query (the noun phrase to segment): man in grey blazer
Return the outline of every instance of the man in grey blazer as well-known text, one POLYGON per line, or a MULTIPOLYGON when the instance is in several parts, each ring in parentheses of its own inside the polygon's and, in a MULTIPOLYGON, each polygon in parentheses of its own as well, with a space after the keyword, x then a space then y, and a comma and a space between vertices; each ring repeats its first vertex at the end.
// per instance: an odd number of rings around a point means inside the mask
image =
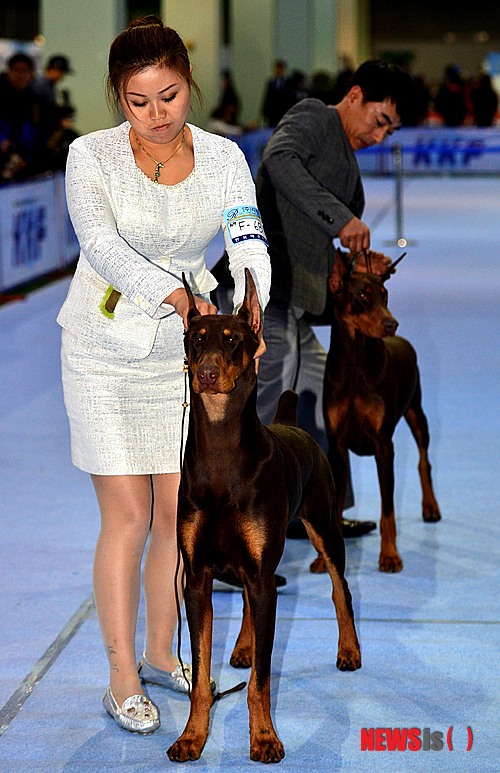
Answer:
MULTIPOLYGON (((411 101, 412 83, 410 76, 398 67, 378 61, 367 61, 354 74, 348 92, 337 106, 327 105, 317 99, 303 99, 285 114, 267 144, 256 179, 257 199, 269 245, 272 268, 271 298, 265 312, 264 334, 267 350, 259 365, 258 413, 264 425, 272 421, 280 393, 289 387, 299 393, 299 424, 311 433, 327 451, 327 442, 322 412, 322 391, 326 354, 312 329, 326 309, 327 283, 335 252, 334 239, 356 256, 358 270, 365 268, 364 252, 370 248, 370 229, 361 219, 365 203, 363 187, 355 151, 381 142, 400 127, 411 101)), ((373 521, 353 521, 344 519, 343 536, 359 536, 377 527, 373 521)), ((381 273, 390 261, 380 253, 371 253, 371 269, 381 273)), ((350 502, 348 492, 346 507, 353 505, 352 491, 350 502)), ((293 536, 293 529, 289 526, 289 536, 293 536)))

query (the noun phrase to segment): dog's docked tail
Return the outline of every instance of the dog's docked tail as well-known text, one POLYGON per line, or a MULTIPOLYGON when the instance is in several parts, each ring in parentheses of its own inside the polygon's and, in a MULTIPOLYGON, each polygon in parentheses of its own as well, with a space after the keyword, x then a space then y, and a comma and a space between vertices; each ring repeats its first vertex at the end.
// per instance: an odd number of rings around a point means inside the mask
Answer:
POLYGON ((293 426, 298 426, 297 419, 297 415, 298 397, 297 393, 291 390, 286 390, 280 396, 275 416, 271 424, 281 424, 293 426))

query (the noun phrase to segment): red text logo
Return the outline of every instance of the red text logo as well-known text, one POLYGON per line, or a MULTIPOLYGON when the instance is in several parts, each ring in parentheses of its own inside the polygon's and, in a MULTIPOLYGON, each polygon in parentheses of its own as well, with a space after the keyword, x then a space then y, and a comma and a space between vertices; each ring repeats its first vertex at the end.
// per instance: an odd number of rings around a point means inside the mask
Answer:
MULTIPOLYGON (((453 752, 453 727, 449 727, 447 733, 429 728, 410 727, 412 728, 362 728, 360 734, 360 751, 381 752, 399 752, 440 751, 446 748, 453 752)), ((471 750, 473 742, 473 735, 471 727, 467 727, 467 753, 471 750)))

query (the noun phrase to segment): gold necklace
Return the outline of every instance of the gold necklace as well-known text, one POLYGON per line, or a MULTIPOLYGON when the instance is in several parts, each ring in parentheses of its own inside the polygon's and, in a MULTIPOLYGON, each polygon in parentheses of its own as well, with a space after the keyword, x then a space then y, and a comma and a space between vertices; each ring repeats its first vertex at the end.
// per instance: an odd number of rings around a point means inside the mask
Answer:
POLYGON ((185 137, 185 125, 182 130, 182 138, 180 143, 172 154, 166 159, 162 162, 155 159, 142 144, 137 134, 134 134, 138 145, 147 156, 153 161, 156 166, 153 182, 158 183, 158 179, 160 175, 160 170, 164 168, 165 164, 173 158, 181 148, 183 146, 185 137))

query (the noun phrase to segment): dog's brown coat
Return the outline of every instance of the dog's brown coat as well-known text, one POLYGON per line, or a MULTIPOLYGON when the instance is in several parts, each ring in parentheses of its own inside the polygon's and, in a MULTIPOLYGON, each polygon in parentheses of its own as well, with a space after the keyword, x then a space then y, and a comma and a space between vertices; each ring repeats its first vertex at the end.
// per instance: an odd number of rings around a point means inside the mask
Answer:
MULTIPOLYGON (((438 521, 441 516, 433 490, 428 455, 429 438, 428 423, 422 408, 420 379, 415 351, 408 341, 394 334, 398 324, 387 307, 388 296, 384 283, 394 271, 389 268, 383 276, 349 272, 349 264, 342 252, 338 249, 330 283, 333 302, 331 341, 325 371, 323 403, 325 422, 329 439, 329 458, 337 493, 337 518, 342 517, 347 479, 347 455, 350 450, 359 455, 374 455, 376 459, 382 503, 380 527, 381 535, 380 570, 386 572, 401 572, 403 563, 396 546, 396 527, 394 505, 393 433, 400 418, 404 416, 416 441, 419 452, 419 471, 423 495, 422 512, 425 521, 438 521)), ((311 571, 325 571, 324 560, 319 556, 311 566, 311 571)))
POLYGON ((212 577, 239 579, 244 585, 244 608, 242 626, 230 660, 234 667, 252 667, 248 690, 251 760, 279 762, 285 753, 274 728, 270 712, 270 671, 275 625, 277 593, 273 576, 283 553, 288 519, 296 515, 302 518, 314 547, 321 552, 331 579, 339 632, 337 668, 351 671, 361 667, 360 649, 354 625, 351 598, 344 575, 345 553, 341 531, 335 517, 334 484, 327 457, 316 442, 294 423, 297 396, 291 392, 282 394, 275 423, 268 428, 261 425, 256 412, 256 375, 253 357, 260 342, 261 328, 255 287, 250 271, 246 270, 246 299, 238 315, 198 315, 190 289, 186 287, 191 303, 185 340, 190 376, 190 420, 179 493, 178 538, 186 571, 185 604, 191 639, 193 671, 191 710, 185 730, 167 752, 173 762, 198 759, 207 739, 212 698, 209 682, 212 636, 212 577), (217 401, 217 410, 210 409, 211 401, 217 401))

